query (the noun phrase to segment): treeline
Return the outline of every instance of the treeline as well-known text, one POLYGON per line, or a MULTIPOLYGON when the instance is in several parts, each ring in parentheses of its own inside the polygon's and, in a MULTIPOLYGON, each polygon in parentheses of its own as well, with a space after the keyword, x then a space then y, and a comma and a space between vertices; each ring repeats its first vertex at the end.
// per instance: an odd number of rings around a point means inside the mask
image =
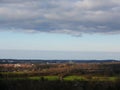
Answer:
MULTIPOLYGON (((40 76, 44 75, 42 76, 47 75, 61 75, 65 76, 70 75, 98 75, 113 76, 117 75, 118 77, 120 74, 120 63, 105 63, 99 64, 91 63, 87 64, 87 63, 78 64, 74 63, 76 64, 16 64, 18 65, 14 64, 4 65, 5 64, 0 65, 0 72, 22 72, 21 75, 28 75, 26 76, 33 75, 42 75, 40 76)), ((13 74, 14 76, 14 73, 13 74)))

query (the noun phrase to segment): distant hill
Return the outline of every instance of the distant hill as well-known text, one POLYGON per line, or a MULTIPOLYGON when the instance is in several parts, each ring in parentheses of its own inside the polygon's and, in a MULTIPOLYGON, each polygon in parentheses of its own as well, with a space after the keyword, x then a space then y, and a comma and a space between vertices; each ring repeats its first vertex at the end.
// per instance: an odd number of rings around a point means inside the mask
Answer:
POLYGON ((112 62, 120 62, 119 60, 43 60, 39 59, 41 60, 27 59, 0 59, 0 64, 4 64, 13 63, 13 64, 18 63, 99 63, 112 62))

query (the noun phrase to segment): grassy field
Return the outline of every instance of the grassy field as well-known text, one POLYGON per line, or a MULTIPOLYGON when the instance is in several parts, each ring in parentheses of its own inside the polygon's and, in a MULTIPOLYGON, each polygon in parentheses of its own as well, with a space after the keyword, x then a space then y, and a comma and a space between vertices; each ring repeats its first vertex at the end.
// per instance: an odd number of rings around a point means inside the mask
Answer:
POLYGON ((81 75, 72 75, 66 76, 61 79, 60 78, 60 77, 56 75, 55 77, 55 75, 43 76, 34 75, 34 76, 29 75, 28 71, 27 74, 29 76, 26 76, 26 73, 18 72, 8 73, 10 72, 4 72, 6 73, 2 72, 4 73, 0 73, 2 76, 0 78, 0 90, 28 90, 26 89, 31 90, 120 90, 120 78, 117 76, 107 77, 109 76, 99 76, 95 75, 97 76, 81 75))
POLYGON ((115 81, 120 77, 114 77, 116 76, 111 77, 107 77, 103 76, 104 77, 94 76, 89 78, 84 76, 68 76, 64 78, 64 80, 73 81, 77 80, 80 81, 115 81))
POLYGON ((87 78, 80 76, 67 76, 63 78, 65 79, 63 80, 72 81, 76 80, 85 81, 86 79, 87 78))
MULTIPOLYGON (((27 73, 21 72, 11 72, 13 73, 9 72, 1 72, 0 75, 3 77, 0 77, 0 80, 8 79, 17 80, 21 80, 25 79, 32 80, 55 80, 53 81, 57 80, 60 80, 58 76, 31 76, 27 73)), ((105 76, 84 76, 70 75, 71 76, 67 76, 63 77, 63 80, 66 81, 76 81, 74 80, 83 81, 115 81, 120 78, 116 76, 109 77, 105 76)))
POLYGON ((36 76, 32 77, 28 77, 27 79, 36 80, 59 80, 58 76, 36 76))

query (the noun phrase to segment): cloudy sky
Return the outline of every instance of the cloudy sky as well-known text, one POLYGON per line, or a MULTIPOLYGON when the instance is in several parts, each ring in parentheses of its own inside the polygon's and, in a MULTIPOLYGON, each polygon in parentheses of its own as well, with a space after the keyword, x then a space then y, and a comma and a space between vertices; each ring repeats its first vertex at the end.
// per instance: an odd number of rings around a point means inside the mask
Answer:
POLYGON ((120 54, 120 4, 120 0, 0 0, 0 58, 17 58, 17 56, 23 58, 36 58, 34 57, 41 58, 60 58, 80 59, 78 58, 85 59, 94 58, 98 59, 102 58, 105 59, 107 58, 118 59, 120 54), (46 53, 43 55, 40 53, 42 52, 46 53), (18 53, 16 56, 16 52, 18 53), (54 54, 57 53, 56 55, 54 54))

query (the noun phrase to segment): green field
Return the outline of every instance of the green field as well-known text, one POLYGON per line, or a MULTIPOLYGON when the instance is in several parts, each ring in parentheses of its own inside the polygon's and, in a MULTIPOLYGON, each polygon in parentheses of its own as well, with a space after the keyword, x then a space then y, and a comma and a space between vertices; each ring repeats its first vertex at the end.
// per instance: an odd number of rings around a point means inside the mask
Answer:
POLYGON ((120 90, 120 80, 119 76, 101 76, 93 75, 95 76, 89 75, 75 75, 63 76, 61 80, 61 76, 57 75, 49 75, 45 76, 35 75, 30 75, 33 73, 26 72, 28 73, 19 72, 15 72, 11 73, 7 72, 3 72, 1 73, 0 74, 0 89, 3 90, 28 90, 26 89, 31 90, 120 90))
POLYGON ((27 79, 36 80, 59 80, 58 76, 36 76, 32 77, 28 77, 27 79))
POLYGON ((79 76, 67 76, 63 78, 65 79, 64 80, 72 81, 76 80, 85 81, 87 79, 85 77, 79 76))
MULTIPOLYGON (((22 80, 26 79, 31 80, 55 80, 53 81, 57 80, 61 80, 59 78, 59 76, 37 76, 39 75, 35 76, 37 75, 31 76, 30 73, 18 72, 1 72, 0 75, 3 77, 0 77, 0 80, 10 79, 13 80, 22 80)), ((86 76, 82 75, 84 76, 70 75, 70 76, 66 76, 62 78, 62 80, 67 81, 77 81, 75 80, 82 81, 115 81, 120 78, 117 76, 108 77, 106 76, 86 76)))

